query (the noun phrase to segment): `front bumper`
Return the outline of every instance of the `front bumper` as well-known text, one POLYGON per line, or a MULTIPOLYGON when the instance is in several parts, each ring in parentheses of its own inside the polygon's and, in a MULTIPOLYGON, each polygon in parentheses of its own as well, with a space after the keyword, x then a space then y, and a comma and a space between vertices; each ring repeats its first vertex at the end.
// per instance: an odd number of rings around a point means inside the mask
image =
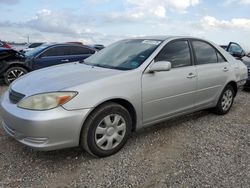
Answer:
POLYGON ((43 111, 35 111, 18 108, 16 104, 12 104, 9 99, 7 91, 1 98, 0 109, 0 113, 3 120, 2 126, 8 134, 13 137, 20 142, 26 145, 36 149, 45 151, 65 148, 79 146, 79 139, 82 126, 85 119, 90 110, 88 109, 69 111, 61 107, 56 108, 51 110, 43 111))

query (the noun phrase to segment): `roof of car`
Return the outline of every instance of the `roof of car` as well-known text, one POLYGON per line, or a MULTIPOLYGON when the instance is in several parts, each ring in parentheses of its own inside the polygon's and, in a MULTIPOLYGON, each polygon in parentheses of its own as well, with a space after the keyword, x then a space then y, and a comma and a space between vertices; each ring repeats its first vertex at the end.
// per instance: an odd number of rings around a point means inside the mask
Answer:
POLYGON ((155 36, 149 36, 135 37, 129 38, 132 39, 137 39, 152 40, 162 40, 162 41, 174 39, 192 39, 203 40, 207 40, 202 38, 197 37, 187 36, 180 36, 164 35, 157 35, 155 36))
POLYGON ((138 39, 153 40, 165 40, 179 38, 194 38, 196 37, 184 36, 176 36, 164 35, 160 35, 158 36, 149 36, 135 37, 132 39, 138 39))
POLYGON ((84 45, 72 43, 49 43, 47 44, 43 44, 42 46, 52 47, 53 46, 74 46, 87 47, 87 48, 95 50, 95 49, 87 45, 84 45))

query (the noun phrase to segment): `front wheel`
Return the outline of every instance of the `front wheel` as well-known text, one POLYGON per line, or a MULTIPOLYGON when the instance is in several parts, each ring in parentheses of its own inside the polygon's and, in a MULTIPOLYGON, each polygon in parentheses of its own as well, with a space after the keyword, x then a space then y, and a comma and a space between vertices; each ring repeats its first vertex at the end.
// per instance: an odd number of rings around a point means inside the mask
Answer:
POLYGON ((88 117, 86 122, 83 126, 82 133, 81 131, 80 145, 89 153, 95 156, 101 157, 105 157, 114 154, 120 150, 125 144, 131 132, 132 126, 132 121, 129 112, 122 106, 118 104, 114 103, 107 103, 102 105, 98 108, 88 117))
POLYGON ((29 72, 25 69, 21 67, 17 67, 19 66, 15 67, 12 67, 8 69, 4 75, 4 79, 6 84, 9 85, 15 80, 21 76, 22 76, 27 73, 29 72))
POLYGON ((234 102, 235 92, 232 86, 231 85, 227 85, 224 89, 221 95, 216 107, 214 109, 214 113, 215 113, 219 115, 224 115, 224 114, 228 113, 232 106, 233 102, 234 102))

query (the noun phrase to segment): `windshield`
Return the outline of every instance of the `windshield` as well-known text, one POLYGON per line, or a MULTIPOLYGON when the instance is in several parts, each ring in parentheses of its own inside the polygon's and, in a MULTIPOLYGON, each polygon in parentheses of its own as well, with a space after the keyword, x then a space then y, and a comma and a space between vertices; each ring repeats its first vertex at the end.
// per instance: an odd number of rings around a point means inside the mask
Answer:
POLYGON ((25 56, 28 57, 33 57, 37 55, 39 53, 44 49, 48 47, 48 45, 44 45, 37 47, 30 51, 25 52, 25 56))
POLYGON ((125 40, 117 42, 102 50, 97 53, 86 59, 85 59, 84 63, 89 65, 102 67, 107 68, 123 70, 131 70, 139 67, 155 50, 161 43, 163 41, 155 40, 131 39, 132 40, 125 40))

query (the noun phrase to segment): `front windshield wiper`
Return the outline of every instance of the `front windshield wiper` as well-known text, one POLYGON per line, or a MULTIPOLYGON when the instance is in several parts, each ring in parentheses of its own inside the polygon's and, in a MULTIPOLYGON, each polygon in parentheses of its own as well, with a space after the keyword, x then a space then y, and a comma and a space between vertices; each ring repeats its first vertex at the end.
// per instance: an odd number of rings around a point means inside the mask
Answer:
POLYGON ((116 67, 104 64, 91 64, 83 60, 81 61, 80 62, 80 63, 85 64, 90 66, 94 66, 98 67, 111 69, 122 70, 131 70, 131 68, 121 67, 116 67))
POLYGON ((102 64, 92 64, 92 66, 95 66, 105 68, 114 69, 118 69, 116 67, 108 65, 102 64))
POLYGON ((101 64, 92 64, 88 62, 84 61, 86 60, 81 60, 80 63, 85 64, 91 66, 93 66, 105 68, 115 68, 112 66, 101 64))
POLYGON ((95 66, 99 67, 112 69, 121 70, 131 70, 131 68, 121 67, 116 67, 104 64, 96 64, 92 65, 95 66))

